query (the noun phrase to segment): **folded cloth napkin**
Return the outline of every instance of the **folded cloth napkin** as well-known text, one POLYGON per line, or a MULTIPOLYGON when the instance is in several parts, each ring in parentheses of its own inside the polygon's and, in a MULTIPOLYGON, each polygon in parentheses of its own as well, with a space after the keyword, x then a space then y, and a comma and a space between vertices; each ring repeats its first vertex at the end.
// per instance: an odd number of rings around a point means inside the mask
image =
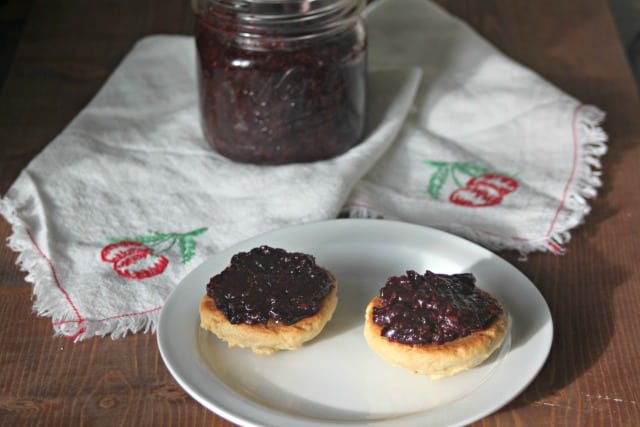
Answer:
POLYGON ((372 4, 367 11, 371 64, 373 68, 390 64, 419 66, 423 71, 423 79, 412 110, 398 139, 384 157, 353 189, 346 210, 350 216, 385 217, 432 226, 466 237, 492 249, 515 249, 523 253, 539 250, 561 253, 570 237, 569 230, 581 223, 590 209, 585 199, 596 196, 596 188, 600 186, 599 159, 606 151, 606 135, 599 126, 604 117, 603 112, 592 106, 588 106, 565 94, 528 69, 511 60, 478 35, 467 25, 430 2, 422 0, 393 0, 372 4))
POLYGON ((34 289, 36 313, 51 317, 55 333, 79 340, 97 335, 121 337, 129 332, 154 331, 162 303, 181 278, 208 256, 246 238, 283 226, 334 218, 339 215, 388 217, 438 227, 467 237, 491 248, 562 251, 570 229, 580 223, 589 208, 584 197, 593 197, 599 184, 598 159, 605 151, 606 136, 598 126, 604 115, 597 108, 580 104, 528 70, 505 57, 460 21, 426 0, 378 0, 365 11, 369 34, 370 62, 369 126, 362 143, 334 159, 306 164, 263 166, 235 163, 215 153, 202 138, 197 107, 194 42, 190 36, 152 36, 138 42, 89 105, 27 166, 0 202, 0 211, 13 226, 9 242, 34 289))

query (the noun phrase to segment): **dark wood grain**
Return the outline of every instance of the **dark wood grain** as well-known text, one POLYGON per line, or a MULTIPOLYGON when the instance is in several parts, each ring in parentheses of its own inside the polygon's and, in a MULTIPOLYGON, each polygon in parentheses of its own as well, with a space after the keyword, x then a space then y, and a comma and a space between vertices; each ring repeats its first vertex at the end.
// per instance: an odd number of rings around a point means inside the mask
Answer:
MULTIPOLYGON (((637 425, 640 412, 640 242, 640 105, 634 82, 605 0, 560 1, 488 0, 438 0, 446 9, 461 17, 506 54, 528 66, 565 91, 606 111, 610 150, 603 162, 604 185, 585 223, 572 233, 573 238, 566 255, 534 254, 522 262, 514 252, 501 254, 536 284, 548 302, 554 318, 555 336, 551 354, 541 373, 524 392, 503 409, 476 423, 480 426, 637 425)), ((4 246, 0 246, 0 425, 163 425, 234 426, 196 403, 173 380, 160 359, 153 334, 138 334, 119 340, 97 338, 75 344, 53 336, 50 321, 33 314, 31 286, 16 265, 16 255, 4 246)), ((35 0, 26 20, 26 24, 0 96, 0 194, 4 194, 21 170, 87 104, 136 41, 149 33, 191 33, 192 18, 188 0, 35 0)), ((0 239, 10 235, 10 227, 0 218, 0 239)))

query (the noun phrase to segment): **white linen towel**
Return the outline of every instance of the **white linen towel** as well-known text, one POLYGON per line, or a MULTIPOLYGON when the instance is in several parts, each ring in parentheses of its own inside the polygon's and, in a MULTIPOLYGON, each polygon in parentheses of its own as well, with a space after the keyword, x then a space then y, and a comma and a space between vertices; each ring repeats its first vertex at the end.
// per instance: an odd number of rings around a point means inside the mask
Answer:
POLYGON ((596 196, 596 188, 600 186, 600 157, 605 154, 607 137, 599 125, 605 114, 596 107, 586 105, 559 90, 532 71, 511 60, 478 35, 465 23, 430 2, 422 0, 387 0, 371 5, 367 11, 372 68, 388 65, 421 67, 423 77, 414 107, 403 128, 401 135, 384 157, 356 186, 346 207, 350 216, 385 217, 427 225, 449 231, 480 243, 491 249, 515 249, 521 252, 544 251, 562 253, 570 238, 569 231, 581 223, 590 209, 586 199, 596 196))
POLYGON ((598 108, 581 104, 496 50, 462 22, 426 0, 379 0, 365 10, 369 34, 370 80, 369 127, 363 142, 339 157, 321 162, 275 166, 258 166, 232 162, 213 151, 203 139, 199 124, 193 38, 181 36, 152 36, 138 42, 88 106, 25 169, 0 202, 0 211, 14 228, 9 242, 34 289, 36 313, 51 317, 55 333, 77 340, 110 334, 114 339, 136 331, 154 331, 163 301, 182 278, 208 256, 246 238, 284 226, 334 218, 339 215, 388 217, 441 228, 462 235, 493 249, 508 248, 524 252, 539 250, 563 251, 571 229, 582 221, 589 208, 584 197, 593 197, 599 184, 598 159, 605 151, 606 136, 598 126, 604 115, 598 108))

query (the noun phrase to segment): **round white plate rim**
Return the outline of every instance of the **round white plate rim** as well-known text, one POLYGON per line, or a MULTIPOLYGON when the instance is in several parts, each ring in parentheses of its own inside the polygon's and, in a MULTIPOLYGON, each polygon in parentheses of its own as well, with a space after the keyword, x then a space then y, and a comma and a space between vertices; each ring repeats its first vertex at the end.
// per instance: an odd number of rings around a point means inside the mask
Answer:
MULTIPOLYGON (((206 408, 239 425, 255 427, 270 426, 376 426, 385 427, 410 425, 443 420, 442 415, 434 411, 403 417, 398 419, 349 421, 345 422, 312 418, 305 418, 266 407, 234 392, 228 385, 198 364, 198 350, 194 342, 197 338, 198 320, 197 309, 194 317, 183 321, 193 326, 193 335, 187 331, 179 335, 169 333, 175 322, 177 313, 183 313, 180 304, 195 285, 194 278, 202 275, 197 282, 203 286, 211 272, 208 266, 213 260, 228 260, 233 253, 292 236, 324 236, 328 239, 345 232, 367 239, 394 238, 407 238, 412 239, 417 237, 443 239, 464 252, 464 256, 481 258, 515 276, 523 291, 527 292, 527 305, 536 311, 537 328, 519 345, 519 349, 510 349, 504 359, 513 366, 527 352, 527 365, 519 367, 518 376, 514 377, 504 369, 497 369, 487 381, 467 396, 447 406, 447 425, 463 425, 477 420, 497 410, 509 402, 528 386, 541 369, 549 354, 553 335, 553 326, 549 308, 534 284, 513 266, 498 256, 474 243, 443 231, 419 225, 389 220, 365 219, 335 219, 285 227, 246 240, 210 257, 188 274, 178 285, 167 299, 161 312, 157 330, 157 340, 162 359, 173 377, 184 390, 206 408), (491 391, 492 384, 509 384, 509 390, 490 400, 478 398, 481 393, 491 391), (454 414, 455 410, 462 408, 462 413, 454 414), (516 350, 522 355, 514 356, 516 350)), ((200 296, 204 293, 196 289, 200 296)), ((520 320, 516 316, 514 324, 520 320)))

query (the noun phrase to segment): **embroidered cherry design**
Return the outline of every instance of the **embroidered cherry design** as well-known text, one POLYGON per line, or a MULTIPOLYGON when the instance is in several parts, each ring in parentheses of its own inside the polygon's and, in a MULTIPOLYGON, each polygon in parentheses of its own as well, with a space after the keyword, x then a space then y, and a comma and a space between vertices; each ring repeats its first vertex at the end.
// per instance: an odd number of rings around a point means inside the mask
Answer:
POLYGON ((101 261, 113 264, 113 269, 118 275, 130 279, 138 280, 156 276, 163 273, 169 264, 169 259, 161 253, 169 252, 177 243, 183 264, 189 261, 195 253, 195 244, 194 237, 204 232, 208 228, 200 228, 187 233, 162 233, 151 231, 147 235, 130 238, 120 238, 104 247, 101 252, 101 261))
POLYGON ((472 187, 475 185, 482 183, 492 186, 498 190, 501 195, 505 195, 514 191, 518 189, 518 183, 515 179, 500 174, 494 173, 487 173, 471 178, 466 184, 467 187, 472 187))
POLYGON ((112 243, 104 247, 101 252, 101 257, 102 261, 107 262, 114 263, 119 260, 131 253, 140 250, 145 246, 141 243, 136 241, 129 241, 125 240, 113 243, 112 243))
POLYGON ((471 186, 468 185, 462 188, 458 188, 451 193, 449 197, 450 202, 460 206, 477 207, 483 207, 497 205, 502 201, 503 197, 497 188, 489 184, 478 182, 471 186))
POLYGON ((109 262, 113 263, 113 269, 119 275, 126 278, 138 280, 162 274, 170 261, 164 255, 155 255, 151 249, 139 242, 133 241, 121 241, 105 246, 101 253, 101 257, 104 262, 109 262))
POLYGON ((450 194, 449 199, 452 203, 462 206, 477 207, 484 207, 496 205, 500 203, 504 196, 514 191, 518 188, 518 183, 512 178, 502 175, 494 173, 486 173, 469 179, 464 188, 459 188, 450 194))
POLYGON ((424 163, 438 168, 432 175, 427 187, 427 191, 433 198, 438 199, 441 191, 450 176, 458 188, 451 192, 448 201, 459 206, 470 207, 484 207, 493 206, 501 203, 504 196, 518 189, 518 182, 514 179, 499 173, 491 172, 487 169, 471 163, 445 162, 434 162, 428 161, 424 163), (460 174, 469 177, 464 185, 460 180, 460 174))

